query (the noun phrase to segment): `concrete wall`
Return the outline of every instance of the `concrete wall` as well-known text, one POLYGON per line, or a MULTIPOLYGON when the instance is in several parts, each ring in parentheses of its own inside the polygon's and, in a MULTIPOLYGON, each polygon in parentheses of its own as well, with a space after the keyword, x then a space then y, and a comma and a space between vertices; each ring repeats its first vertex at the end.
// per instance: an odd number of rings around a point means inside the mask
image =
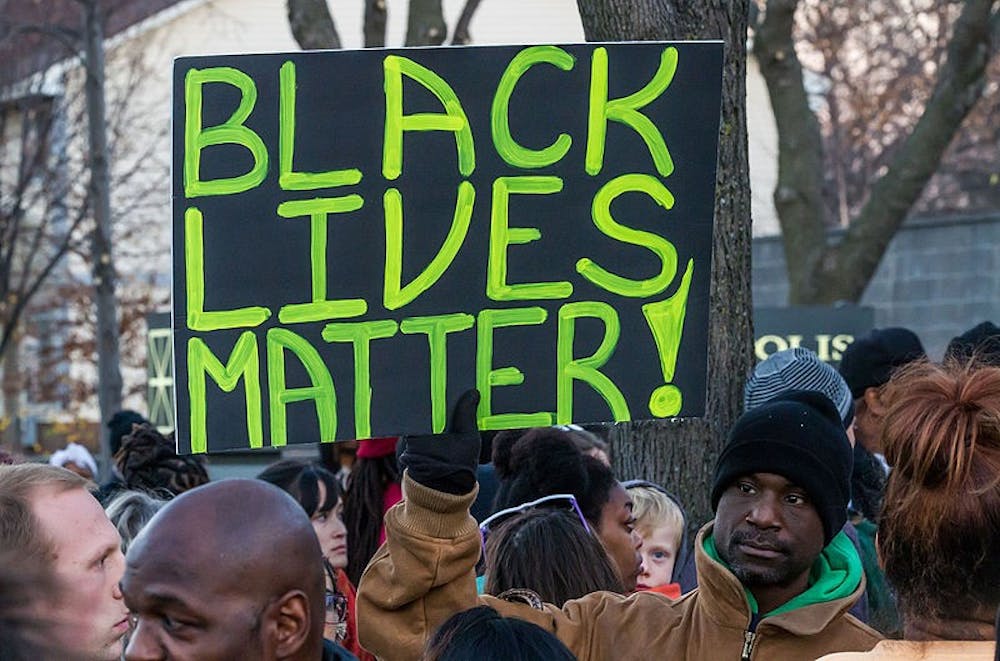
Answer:
MULTIPOLYGON (((940 358, 950 339, 984 320, 1000 321, 1000 273, 996 268, 1000 263, 1000 213, 958 218, 910 221, 895 237, 860 303, 874 307, 876 327, 904 326, 919 334, 931 358, 940 358)), ((755 306, 787 305, 788 288, 782 242, 780 236, 756 238, 753 245, 753 293, 755 306)))

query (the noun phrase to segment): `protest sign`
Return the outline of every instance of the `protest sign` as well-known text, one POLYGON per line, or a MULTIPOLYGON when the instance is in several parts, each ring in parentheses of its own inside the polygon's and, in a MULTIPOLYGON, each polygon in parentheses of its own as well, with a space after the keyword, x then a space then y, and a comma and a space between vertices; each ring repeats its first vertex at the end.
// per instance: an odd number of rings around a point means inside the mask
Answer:
POLYGON ((442 431, 450 404, 470 386, 480 389, 479 422, 481 429, 703 415, 706 383, 708 303, 723 52, 719 41, 342 51, 178 58, 173 77, 174 330, 178 449, 184 453, 442 431))

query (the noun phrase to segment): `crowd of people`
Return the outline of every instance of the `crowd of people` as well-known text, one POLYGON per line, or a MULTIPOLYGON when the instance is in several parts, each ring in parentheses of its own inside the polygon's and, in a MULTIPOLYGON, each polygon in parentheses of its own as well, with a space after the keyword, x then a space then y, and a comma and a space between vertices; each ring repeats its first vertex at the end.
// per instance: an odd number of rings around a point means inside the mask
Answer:
POLYGON ((801 347, 778 352, 756 366, 746 382, 743 415, 732 425, 706 490, 715 512, 711 522, 690 521, 682 495, 663 485, 614 473, 608 442, 576 424, 481 434, 476 424, 477 391, 469 391, 456 403, 444 434, 376 439, 325 446, 316 461, 281 459, 252 479, 211 480, 202 458, 177 455, 172 442, 131 411, 109 422, 115 470, 99 483, 94 459, 79 445, 53 455, 50 465, 17 462, 0 469, 0 659, 324 659, 490 660, 495 659, 830 659, 994 659, 1000 589, 1000 329, 985 323, 954 340, 942 362, 931 362, 913 332, 898 328, 875 330, 850 345, 837 371, 801 347))

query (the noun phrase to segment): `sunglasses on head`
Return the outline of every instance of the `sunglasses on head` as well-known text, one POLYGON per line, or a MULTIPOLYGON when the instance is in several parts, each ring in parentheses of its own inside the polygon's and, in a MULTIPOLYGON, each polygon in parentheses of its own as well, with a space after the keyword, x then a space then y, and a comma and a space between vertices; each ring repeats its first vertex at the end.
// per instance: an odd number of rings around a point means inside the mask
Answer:
POLYGON ((561 507, 574 512, 589 535, 591 533, 591 529, 575 497, 571 494, 552 494, 514 507, 501 510, 486 518, 479 526, 482 538, 483 552, 485 556, 485 546, 486 540, 493 529, 497 527, 507 520, 518 514, 541 507, 557 509, 561 507))

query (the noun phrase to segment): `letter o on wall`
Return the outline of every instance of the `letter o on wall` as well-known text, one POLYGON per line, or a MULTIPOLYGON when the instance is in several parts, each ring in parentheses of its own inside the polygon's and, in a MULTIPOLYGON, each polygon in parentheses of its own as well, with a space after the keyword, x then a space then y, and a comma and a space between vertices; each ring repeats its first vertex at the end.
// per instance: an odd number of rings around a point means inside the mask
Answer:
POLYGON ((783 337, 776 335, 764 335, 755 341, 755 355, 758 360, 765 360, 773 353, 788 349, 788 343, 783 337), (774 345, 773 350, 768 350, 769 345, 774 345))

